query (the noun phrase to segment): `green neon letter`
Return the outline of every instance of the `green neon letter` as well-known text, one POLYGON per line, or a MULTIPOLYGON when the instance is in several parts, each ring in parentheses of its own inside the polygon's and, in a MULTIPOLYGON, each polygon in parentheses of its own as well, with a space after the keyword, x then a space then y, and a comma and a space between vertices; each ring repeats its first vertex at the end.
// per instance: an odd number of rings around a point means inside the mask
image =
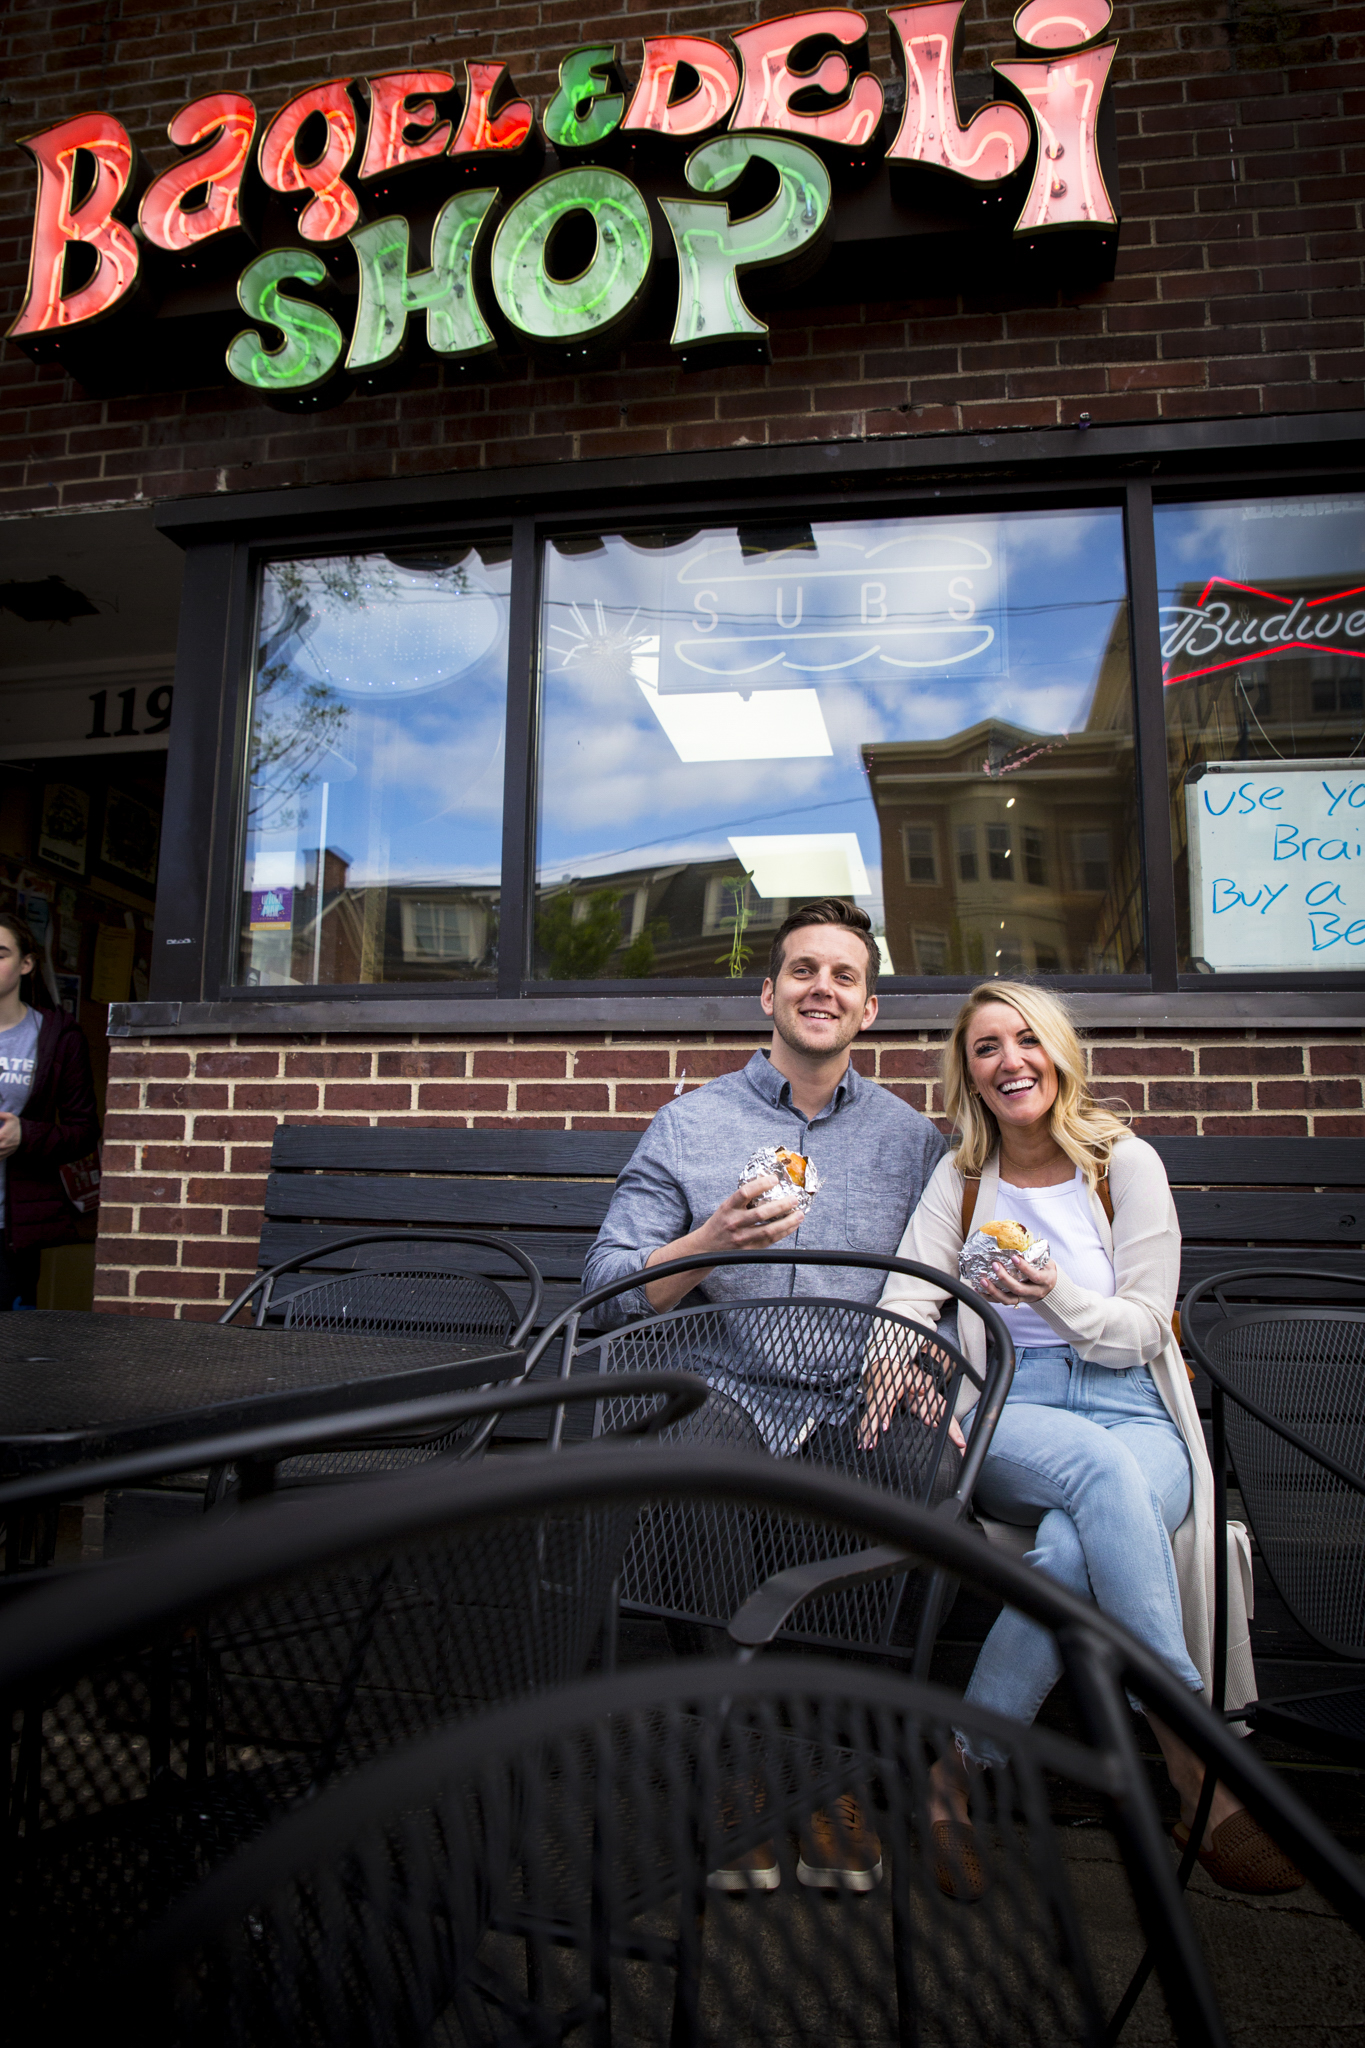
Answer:
POLYGON ((560 171, 528 190, 513 204, 498 227, 492 250, 492 281, 496 300, 511 323, 530 338, 564 344, 585 337, 601 338, 641 304, 649 282, 653 250, 652 230, 644 199, 635 185, 621 174, 604 168, 586 167, 560 171), (571 213, 586 211, 596 228, 596 248, 590 263, 576 278, 561 282, 548 274, 547 249, 554 231, 571 213))
POLYGON ((226 353, 227 368, 235 379, 259 391, 302 392, 323 382, 335 367, 344 346, 344 337, 337 323, 321 308, 282 293, 280 285, 290 278, 314 286, 325 284, 329 274, 321 257, 310 251, 282 249, 263 253, 247 266, 238 281, 238 299, 248 316, 280 328, 284 339, 279 349, 267 349, 258 330, 243 330, 233 339, 226 353))
POLYGON ((543 115, 545 137, 557 149, 583 149, 599 143, 619 126, 625 107, 624 94, 610 90, 615 81, 616 44, 578 47, 565 57, 559 68, 560 88, 543 115))
POLYGON ((827 226, 831 203, 831 179, 823 163, 811 149, 786 137, 747 134, 722 136, 694 151, 685 165, 686 181, 697 192, 721 192, 734 185, 754 157, 772 163, 780 178, 779 192, 766 207, 742 220, 732 221, 726 201, 660 199, 676 245, 679 265, 678 311, 671 339, 673 347, 698 349, 744 337, 766 340, 769 328, 752 315, 739 290, 738 275, 745 269, 782 263, 804 251, 808 261, 815 252, 827 226))
POLYGON ((472 281, 472 265, 477 238, 496 196, 496 187, 459 192, 443 204, 432 228, 430 268, 413 272, 408 269, 409 221, 394 215, 353 231, 348 238, 356 253, 360 282, 358 309, 345 367, 352 371, 375 368, 394 362, 404 346, 409 315, 425 312, 428 344, 438 354, 476 354, 493 348, 496 341, 478 309, 472 281))

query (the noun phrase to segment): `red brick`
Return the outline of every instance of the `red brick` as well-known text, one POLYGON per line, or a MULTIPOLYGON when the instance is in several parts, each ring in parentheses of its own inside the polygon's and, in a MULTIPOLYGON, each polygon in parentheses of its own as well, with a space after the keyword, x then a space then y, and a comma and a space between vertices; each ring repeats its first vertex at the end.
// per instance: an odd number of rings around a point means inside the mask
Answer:
POLYGON ((185 1191, 187 1202, 225 1205, 234 1202, 264 1204, 265 1188, 264 1178, 237 1178, 224 1176, 213 1178, 191 1178, 185 1191))
POLYGON ((148 1082, 146 1089, 146 1108, 151 1109, 227 1109, 229 1092, 226 1085, 182 1081, 182 1082, 148 1082))
POLYGON ((1365 1044, 1358 1043, 1346 1045, 1314 1045, 1309 1048, 1310 1069, 1313 1074, 1354 1075, 1365 1075, 1365 1044))
POLYGON ((1314 1136, 1365 1137, 1365 1116, 1329 1115, 1320 1114, 1313 1118, 1314 1136))
POLYGON ((198 1053, 195 1070, 199 1078, 221 1077, 231 1079, 265 1078, 278 1075, 280 1068, 279 1052, 260 1050, 234 1050, 205 1050, 198 1053))
POLYGON ((1154 1113, 1166 1112, 1185 1113, 1248 1111, 1253 1107, 1251 1083, 1169 1081, 1150 1083, 1148 1094, 1148 1109, 1154 1113))
POLYGON ((292 1079, 367 1079, 371 1075, 373 1054, 366 1052, 317 1051, 308 1049, 286 1052, 284 1066, 285 1076, 292 1079))
POLYGON ((194 1135, 196 1139, 216 1139, 225 1141, 270 1140, 278 1126, 278 1120, 272 1116, 234 1113, 226 1116, 199 1115, 194 1118, 194 1135))
POLYGON ((412 1091, 409 1085, 401 1083, 385 1084, 369 1082, 364 1084, 344 1083, 329 1083, 324 1090, 324 1106, 326 1110, 385 1112, 408 1111, 412 1105, 412 1091))
POLYGON ((177 1269, 173 1272, 160 1271, 137 1274, 133 1293, 140 1298, 151 1297, 174 1300, 218 1300, 222 1298, 222 1286, 217 1274, 191 1272, 177 1269))
POLYGON ((508 1048, 474 1052, 472 1064, 473 1072, 477 1078, 504 1078, 517 1081, 537 1079, 565 1079, 568 1055, 563 1051, 520 1049, 508 1048))
POLYGON ((187 1079, 192 1069, 189 1052, 173 1051, 148 1051, 125 1046, 116 1042, 110 1046, 110 1075, 121 1079, 135 1077, 163 1080, 187 1079))
POLYGON ((667 1082, 653 1084, 624 1082, 618 1084, 616 1090, 616 1106, 619 1111, 628 1113, 655 1112, 673 1097, 674 1090, 673 1085, 667 1082))
POLYGON ((182 1144, 178 1145, 160 1145, 144 1147, 142 1157, 143 1171, 151 1173, 180 1173, 194 1171, 202 1173, 221 1171, 224 1161, 224 1153, 221 1147, 182 1144))
POLYGON ((1263 1116, 1226 1117, 1212 1116, 1203 1118, 1203 1134, 1209 1136, 1273 1136, 1280 1137, 1309 1135, 1306 1117, 1284 1116, 1270 1120, 1263 1116))
POLYGON ((889 1092, 897 1097, 911 1107, 921 1112, 927 1112, 929 1091, 926 1084, 909 1082, 892 1082, 887 1084, 889 1092))
POLYGON ((150 1141, 167 1144, 185 1136, 185 1121, 183 1115, 157 1115, 112 1111, 107 1118, 106 1123, 110 1136, 123 1141, 150 1141))
POLYGON ((941 1068, 942 1054, 940 1049, 929 1047, 884 1048, 880 1055, 880 1077, 883 1081, 914 1078, 928 1080, 937 1080, 941 1068))
MULTIPOLYGON (((1303 1048, 1295 1046, 1274 1046, 1249 1045, 1241 1046, 1202 1047, 1199 1054, 1200 1075, 1297 1075, 1303 1072, 1303 1048)), ((1264 1090, 1259 1098, 1264 1107, 1264 1090)))
POLYGON ((1092 1073, 1097 1078, 1112 1076, 1174 1076, 1194 1073, 1194 1058, 1192 1052, 1183 1047, 1163 1045, 1096 1047, 1092 1053, 1092 1073))
POLYGON ((418 1088, 418 1110, 467 1111, 480 1110, 489 1111, 507 1108, 508 1092, 506 1084, 480 1084, 465 1082, 430 1082, 418 1088))
POLYGON ((1130 1126, 1136 1134, 1144 1137, 1169 1136, 1196 1136, 1198 1127, 1194 1117, 1134 1115, 1130 1126))
POLYGON ((1361 1083, 1359 1079, 1341 1079, 1289 1082, 1259 1082, 1257 1089, 1257 1106, 1263 1110, 1351 1110, 1361 1106, 1361 1083))
POLYGON ((161 1240, 105 1235, 102 1228, 99 1243, 99 1257, 101 1265, 149 1266, 153 1265, 172 1266, 177 1263, 178 1248, 174 1240, 161 1240))
POLYGON ((531 1112, 561 1110, 570 1113, 588 1113, 607 1110, 610 1106, 607 1087, 599 1085, 564 1083, 531 1083, 518 1086, 518 1107, 531 1112))
POLYGON ((669 1053, 663 1049, 645 1050, 610 1047, 602 1050, 580 1051, 575 1055, 573 1071, 576 1079, 594 1079, 643 1080, 668 1077, 669 1071, 669 1053))
POLYGON ((269 1109, 282 1114, 286 1111, 314 1109, 318 1106, 318 1088, 312 1083, 274 1081, 276 1082, 239 1082, 234 1089, 234 1107, 246 1109, 269 1109))
POLYGON ((696 1082, 743 1070, 752 1056, 752 1048, 689 1048, 678 1053, 677 1068, 679 1075, 686 1069, 689 1081, 696 1082))
POLYGON ((466 1070, 466 1054, 462 1051, 455 1052, 428 1050, 421 1048, 407 1048, 400 1051, 380 1052, 376 1071, 381 1078, 402 1078, 418 1080, 433 1078, 463 1078, 466 1070))
POLYGON ((146 1205, 139 1211, 139 1232, 151 1235, 162 1235, 171 1237, 221 1235, 223 1210, 219 1207, 158 1207, 146 1205))

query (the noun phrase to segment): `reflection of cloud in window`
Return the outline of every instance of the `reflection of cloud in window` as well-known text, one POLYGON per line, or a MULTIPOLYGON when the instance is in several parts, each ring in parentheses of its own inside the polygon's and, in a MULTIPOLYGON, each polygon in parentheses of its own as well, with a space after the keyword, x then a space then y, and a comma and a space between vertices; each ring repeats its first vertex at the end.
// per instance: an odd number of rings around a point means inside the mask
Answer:
POLYGON ((871 894, 871 883, 856 832, 816 833, 730 837, 730 846, 752 879, 755 891, 762 898, 783 897, 811 900, 824 895, 865 896, 871 894))

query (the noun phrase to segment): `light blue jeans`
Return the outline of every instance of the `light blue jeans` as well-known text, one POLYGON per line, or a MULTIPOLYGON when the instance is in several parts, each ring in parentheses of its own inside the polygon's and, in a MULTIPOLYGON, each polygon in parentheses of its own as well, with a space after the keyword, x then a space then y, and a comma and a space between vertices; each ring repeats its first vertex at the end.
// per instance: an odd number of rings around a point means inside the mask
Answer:
MULTIPOLYGON (((1202 1680, 1185 1647, 1180 1597, 1169 1537, 1189 1513, 1192 1483, 1188 1452, 1144 1365, 1118 1371, 1086 1364, 1070 1346, 1024 1348, 976 1490, 979 1509, 992 1519, 1023 1525, 1041 1511, 1034 1546, 1024 1560, 1128 1627, 1191 1692, 1202 1693, 1202 1680)), ((965 1699, 1030 1724, 1063 1670, 1052 1632, 1006 1607, 985 1639, 965 1699)), ((1004 1761, 988 1742, 968 1751, 979 1763, 1004 1761)))

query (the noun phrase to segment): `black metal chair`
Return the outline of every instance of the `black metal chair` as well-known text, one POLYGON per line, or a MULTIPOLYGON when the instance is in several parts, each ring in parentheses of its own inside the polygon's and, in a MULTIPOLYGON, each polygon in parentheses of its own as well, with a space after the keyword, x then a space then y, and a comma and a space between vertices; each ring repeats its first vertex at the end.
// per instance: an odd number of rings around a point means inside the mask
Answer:
MULTIPOLYGON (((1181 1313, 1183 1342, 1212 1385, 1213 1461, 1219 1528, 1226 1526, 1228 1454, 1256 1542, 1277 1591, 1299 1626, 1333 1658, 1365 1664, 1365 1284, 1348 1275, 1260 1267, 1230 1269, 1200 1282, 1186 1294, 1181 1313), (1324 1279, 1335 1284, 1331 1305, 1319 1305, 1324 1279)), ((1357 1763, 1365 1760, 1365 1681, 1364 1677, 1349 1685, 1251 1703, 1238 1713, 1259 1730, 1357 1763)), ((1227 1579, 1225 1544, 1218 1544, 1216 1647, 1226 1648, 1227 1579)), ((1222 1667, 1215 1671, 1215 1703, 1223 1705, 1222 1667)))
MULTIPOLYGON (((925 1504, 939 1497, 952 1520, 964 1517, 1012 1378, 1015 1355, 1008 1331, 993 1307, 953 1276, 884 1254, 777 1249, 764 1252, 684 1259, 651 1268, 649 1278, 715 1267, 850 1268, 926 1279, 982 1318, 987 1332, 987 1371, 979 1376, 955 1341, 897 1312, 847 1299, 799 1296, 685 1305, 605 1334, 581 1329, 600 1305, 640 1286, 638 1275, 591 1292, 548 1326, 528 1353, 528 1375, 559 1350, 561 1374, 619 1375, 680 1368, 700 1374, 713 1389, 711 1401, 667 1434, 681 1443, 726 1446, 792 1458, 925 1504), (919 1415, 904 1401, 891 1427, 868 1452, 857 1446, 864 1364, 875 1353, 919 1373, 919 1415), (964 1379, 978 1392, 967 1449, 951 1487, 944 1476, 950 1425, 964 1379)), ((681 1647, 696 1628, 723 1629, 750 1593, 775 1578, 792 1587, 792 1603, 773 1631, 773 1639, 914 1660, 916 1674, 925 1675, 949 1586, 940 1574, 871 1575, 822 1595, 819 1563, 837 1560, 828 1529, 767 1511, 741 1515, 721 1503, 701 1512, 669 1506, 642 1520, 626 1558, 621 1589, 622 1613, 664 1620, 681 1647)), ((632 1412, 632 1400, 615 1393, 604 1398, 595 1421, 598 1430, 614 1428, 632 1412)))
MULTIPOLYGON (((597 1446, 556 1461, 525 1459, 469 1473, 459 1513, 468 1529, 626 1508, 632 1515, 667 1502, 767 1502, 856 1531, 862 1545, 912 1555, 1001 1596, 1056 1631, 1081 1715, 1084 1742, 1006 1723, 897 1672, 781 1656, 747 1667, 697 1662, 588 1678, 421 1738, 295 1811, 173 1906, 106 1992, 105 2017, 134 2012, 147 2039, 248 2048, 287 2043, 564 2040, 580 2027, 590 2041, 789 2042, 1100 2043, 1106 2030, 1094 1959, 1113 1929, 1095 1922, 1091 1863, 1072 1866, 1048 1814, 1047 1772, 1084 1784, 1106 1800, 1135 1907, 1130 1937, 1151 1942, 1179 2043, 1216 2048, 1226 2037, 1138 1753, 1122 1688, 1132 1685, 1249 1804, 1357 1933, 1365 1936, 1365 1881, 1358 1867, 1260 1761, 1111 1620, 932 1513, 796 1462, 651 1446, 623 1453, 597 1446), (792 1886, 763 1902, 719 1900, 705 1887, 708 1869, 767 1835, 785 1842, 803 1813, 848 1787, 875 1807, 890 1879, 870 1898, 830 1903, 792 1886), (927 1763, 959 1727, 1007 1742, 1012 1760, 975 1792, 972 1821, 983 1889, 972 1907, 945 1897, 939 1871, 963 1852, 935 1833, 928 1802, 927 1763)), ((1276 1969, 1269 1930, 1259 1949, 1276 1969)))
MULTIPOLYGON (((253 1323, 260 1328, 273 1321, 285 1327, 432 1338, 487 1339, 517 1350, 525 1343, 539 1316, 544 1296, 543 1277, 530 1257, 515 1243, 476 1232, 433 1229, 359 1232, 297 1254, 258 1274, 217 1320, 229 1324, 254 1302, 253 1323), (527 1300, 520 1312, 504 1284, 490 1276, 419 1264, 422 1246, 478 1248, 518 1267, 528 1287, 527 1300), (399 1264, 389 1270, 366 1266, 281 1290, 280 1284, 312 1269, 325 1268, 345 1253, 364 1249, 369 1257, 386 1244, 399 1264)), ((327 1453, 293 1459, 276 1474, 279 1485, 327 1484, 342 1475, 398 1470, 465 1448, 471 1455, 483 1446, 497 1419, 490 1416, 435 1437, 377 1437, 369 1431, 327 1453)), ((222 1473, 215 1471, 210 1480, 210 1497, 222 1487, 222 1473)))
MULTIPOLYGON (((85 1567, 45 1583, 35 1576, 5 1607, 0 1635, 0 1699, 10 1727, 11 1779, 1 1919, 10 1948, 7 1976, 34 1982, 38 2002, 60 1995, 62 1974, 106 1963, 131 1933, 288 1807, 400 1742, 493 1702, 557 1684, 581 1671, 600 1634, 634 1515, 629 1506, 522 1512, 474 1528, 461 1513, 461 1491, 478 1470, 450 1461, 416 1472, 253 1505, 127 1563, 85 1567)), ((549 1386, 444 1396, 448 1420, 463 1420, 502 1402, 521 1408, 591 1399, 592 1389, 549 1386)), ((676 1375, 638 1387, 651 1409, 640 1434, 674 1420, 707 1397, 701 1382, 676 1375)), ((218 1446, 267 1472, 319 1422, 218 1446)), ((24 1481, 0 1491, 0 1506, 37 1495, 40 1482, 24 1481)), ((116 1460, 76 1474, 82 1486, 109 1483, 116 1460)))

